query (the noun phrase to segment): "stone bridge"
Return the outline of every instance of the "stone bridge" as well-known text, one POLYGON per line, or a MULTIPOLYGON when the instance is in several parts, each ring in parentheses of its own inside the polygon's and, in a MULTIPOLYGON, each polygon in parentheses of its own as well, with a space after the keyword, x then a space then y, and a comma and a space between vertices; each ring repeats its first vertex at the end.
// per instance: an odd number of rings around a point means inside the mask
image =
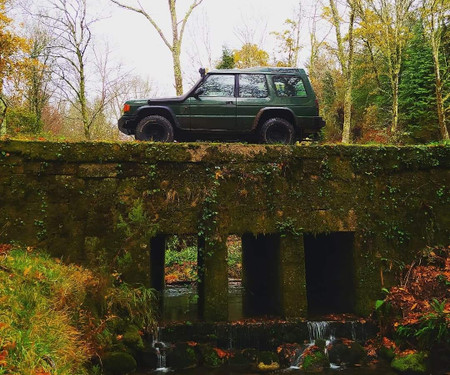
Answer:
POLYGON ((227 320, 227 236, 236 235, 242 239, 243 283, 246 297, 244 307, 248 314, 265 314, 283 317, 304 317, 313 311, 369 313, 382 289, 393 280, 393 264, 410 262, 419 249, 438 244, 448 244, 450 223, 449 186, 450 146, 410 147, 354 146, 273 146, 229 144, 75 143, 63 143, 5 140, 0 142, 0 240, 20 242, 45 249, 67 262, 77 262, 109 272, 118 271, 124 280, 153 287, 161 291, 164 287, 164 256, 166 239, 170 234, 198 236, 199 310, 203 319, 211 321, 227 320))

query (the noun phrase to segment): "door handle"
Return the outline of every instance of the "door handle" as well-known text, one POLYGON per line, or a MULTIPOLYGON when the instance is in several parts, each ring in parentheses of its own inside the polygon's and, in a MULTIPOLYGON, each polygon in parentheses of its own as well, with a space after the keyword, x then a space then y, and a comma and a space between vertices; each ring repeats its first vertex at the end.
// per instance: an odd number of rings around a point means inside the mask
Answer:
POLYGON ((227 101, 226 100, 225 105, 234 105, 234 102, 232 101, 227 101))

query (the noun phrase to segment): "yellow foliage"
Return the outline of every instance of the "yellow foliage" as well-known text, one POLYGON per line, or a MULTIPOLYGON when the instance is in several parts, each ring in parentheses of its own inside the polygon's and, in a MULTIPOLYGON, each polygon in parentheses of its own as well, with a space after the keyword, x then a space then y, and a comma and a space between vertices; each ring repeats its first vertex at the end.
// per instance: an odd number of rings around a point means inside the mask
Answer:
POLYGON ((258 66, 269 66, 269 54, 265 51, 259 48, 256 44, 247 43, 242 46, 241 50, 234 50, 233 56, 236 68, 246 68, 258 66))
MULTIPOLYGON (((29 47, 28 40, 15 34, 12 25, 12 20, 6 15, 5 0, 0 0, 0 49, 1 53, 0 58, 0 82, 5 78, 21 70, 23 66, 24 59, 23 52, 27 51, 29 47)), ((0 93, 1 91, 1 85, 0 87, 0 93)))

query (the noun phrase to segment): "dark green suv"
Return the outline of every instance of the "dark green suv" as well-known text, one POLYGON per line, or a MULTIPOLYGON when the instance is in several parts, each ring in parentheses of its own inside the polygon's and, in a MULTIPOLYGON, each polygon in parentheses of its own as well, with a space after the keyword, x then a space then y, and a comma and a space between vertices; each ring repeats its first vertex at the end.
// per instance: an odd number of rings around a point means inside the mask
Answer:
POLYGON ((316 135, 325 124, 319 113, 317 100, 308 78, 303 69, 287 68, 253 68, 238 70, 216 70, 203 75, 194 87, 184 95, 179 97, 143 100, 130 100, 125 103, 123 116, 118 120, 119 129, 124 133, 130 135, 134 134, 137 140, 150 140, 162 142, 171 142, 175 140, 218 139, 232 139, 270 143, 291 144, 306 137, 316 135))

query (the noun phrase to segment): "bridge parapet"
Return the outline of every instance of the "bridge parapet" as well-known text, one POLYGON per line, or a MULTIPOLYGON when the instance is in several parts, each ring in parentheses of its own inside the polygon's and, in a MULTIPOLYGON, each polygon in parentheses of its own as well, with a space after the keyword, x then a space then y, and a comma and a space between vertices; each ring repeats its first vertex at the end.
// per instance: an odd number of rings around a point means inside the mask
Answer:
POLYGON ((322 251, 333 243, 346 243, 332 248, 350 263, 354 293, 354 312, 365 313, 372 307, 383 282, 389 282, 389 270, 383 270, 383 259, 410 261, 416 251, 427 245, 448 243, 450 223, 449 208, 450 146, 395 147, 389 146, 277 146, 224 144, 60 143, 7 140, 0 142, 0 240, 15 240, 45 248, 68 261, 119 268, 125 279, 150 285, 156 283, 162 269, 156 269, 157 259, 150 259, 161 250, 164 241, 151 240, 174 234, 198 234, 202 257, 204 288, 201 293, 204 319, 217 320, 226 319, 226 251, 223 245, 228 234, 241 235, 246 253, 248 279, 273 275, 276 289, 271 296, 276 302, 278 315, 305 316, 307 308, 307 264, 319 264, 322 256, 324 268, 328 254, 334 263, 339 259, 322 251), (261 254, 272 259, 271 266, 262 263, 265 275, 260 275, 251 266, 261 254))

